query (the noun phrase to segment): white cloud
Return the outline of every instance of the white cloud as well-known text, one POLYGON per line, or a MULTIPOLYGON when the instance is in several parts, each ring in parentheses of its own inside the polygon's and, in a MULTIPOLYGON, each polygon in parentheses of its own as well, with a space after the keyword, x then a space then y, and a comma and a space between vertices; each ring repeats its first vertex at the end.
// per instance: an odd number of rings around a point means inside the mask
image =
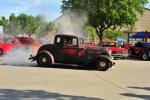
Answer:
POLYGON ((25 1, 20 1, 17 3, 16 4, 16 12, 22 12, 27 10, 31 8, 32 7, 37 6, 41 4, 48 3, 51 5, 52 3, 55 4, 53 3, 57 4, 61 4, 61 1, 63 0, 32 0, 32 3, 31 0, 23 0, 25 1))

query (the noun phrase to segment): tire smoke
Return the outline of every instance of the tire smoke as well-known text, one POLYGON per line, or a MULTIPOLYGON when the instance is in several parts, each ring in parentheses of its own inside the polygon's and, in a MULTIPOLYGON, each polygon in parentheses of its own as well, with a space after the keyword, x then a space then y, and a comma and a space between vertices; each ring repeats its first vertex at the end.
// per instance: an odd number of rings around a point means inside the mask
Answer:
POLYGON ((33 54, 33 50, 31 48, 21 47, 19 48, 17 48, 6 54, 2 57, 2 63, 5 65, 22 66, 26 66, 29 65, 29 66, 33 64, 36 64, 34 63, 33 63, 30 61, 28 59, 31 53, 32 54, 33 54))

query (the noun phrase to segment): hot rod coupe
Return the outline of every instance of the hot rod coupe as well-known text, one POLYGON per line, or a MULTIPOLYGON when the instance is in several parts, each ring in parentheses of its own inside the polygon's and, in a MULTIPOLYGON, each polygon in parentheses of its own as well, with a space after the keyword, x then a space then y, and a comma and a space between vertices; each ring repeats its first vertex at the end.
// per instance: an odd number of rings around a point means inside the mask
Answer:
POLYGON ((53 64, 57 63, 66 64, 72 64, 84 66, 95 66, 98 70, 102 71, 106 71, 107 70, 114 65, 114 62, 112 61, 111 54, 105 49, 98 46, 92 47, 85 47, 81 46, 80 48, 79 38, 75 36, 62 34, 57 34, 59 35, 56 35, 54 40, 54 44, 47 44, 40 47, 35 57, 31 55, 29 59, 33 61, 36 61, 39 66, 48 67, 53 64))

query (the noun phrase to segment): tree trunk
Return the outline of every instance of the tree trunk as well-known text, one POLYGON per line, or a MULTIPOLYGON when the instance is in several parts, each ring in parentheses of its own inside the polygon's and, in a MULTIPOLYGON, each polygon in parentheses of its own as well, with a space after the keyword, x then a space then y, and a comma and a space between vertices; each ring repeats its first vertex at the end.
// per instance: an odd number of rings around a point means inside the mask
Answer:
POLYGON ((101 43, 103 39, 103 31, 101 30, 98 31, 96 28, 97 37, 98 36, 101 43))

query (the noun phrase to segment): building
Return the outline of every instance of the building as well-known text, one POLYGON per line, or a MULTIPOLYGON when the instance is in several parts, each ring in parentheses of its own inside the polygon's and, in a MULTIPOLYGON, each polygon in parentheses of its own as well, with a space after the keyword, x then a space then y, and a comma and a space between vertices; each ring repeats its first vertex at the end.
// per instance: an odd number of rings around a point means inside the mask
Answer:
MULTIPOLYGON (((149 34, 147 35, 149 36, 150 32, 150 9, 146 8, 144 13, 141 17, 141 15, 138 15, 138 20, 135 24, 135 26, 131 29, 125 29, 124 32, 129 33, 130 33, 130 37, 128 33, 128 42, 129 40, 132 41, 145 41, 145 40, 149 42, 150 42, 150 37, 148 37, 143 37, 144 34, 149 34), (134 37, 137 36, 134 34, 137 34, 138 37, 134 37), (135 36, 132 36, 133 35, 135 36), (140 36, 142 37, 139 37, 140 36)), ((148 36, 146 35, 144 35, 146 36, 148 36)))

